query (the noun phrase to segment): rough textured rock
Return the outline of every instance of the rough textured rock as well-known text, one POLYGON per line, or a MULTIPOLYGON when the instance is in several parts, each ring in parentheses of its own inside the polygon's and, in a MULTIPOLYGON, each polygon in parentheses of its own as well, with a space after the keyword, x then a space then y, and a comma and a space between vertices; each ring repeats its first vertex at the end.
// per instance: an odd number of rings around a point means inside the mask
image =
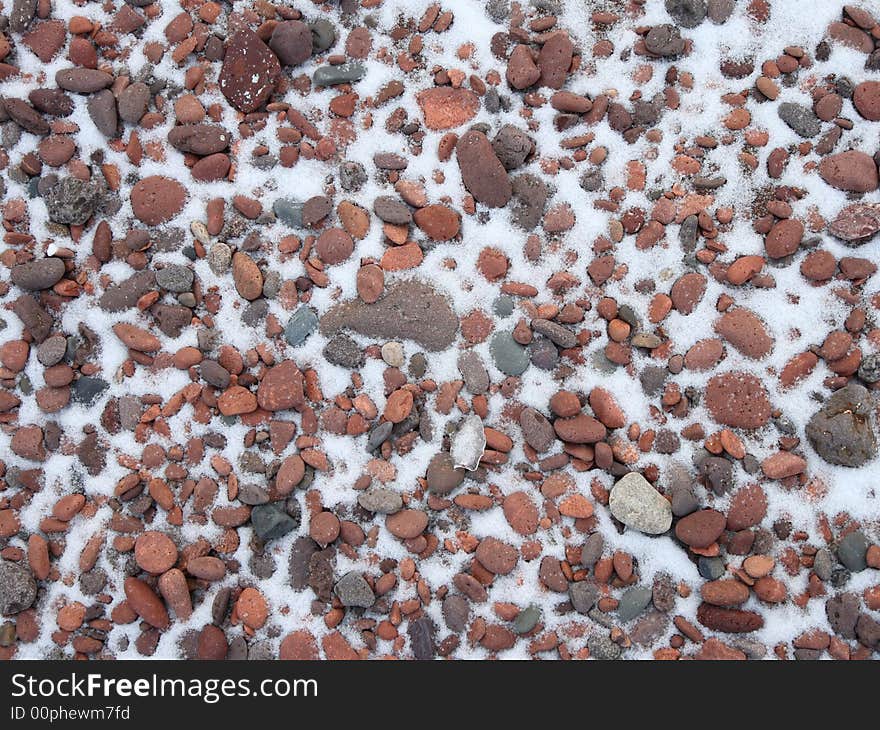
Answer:
POLYGON ((438 351, 446 348, 453 342, 458 330, 458 320, 447 299, 428 284, 413 279, 397 283, 387 288, 384 295, 375 304, 367 304, 359 299, 339 304, 327 311, 320 320, 321 331, 326 335, 342 329, 350 329, 366 336, 388 339, 400 338, 414 340, 430 351, 438 351))
POLYGON ((863 465, 875 457, 877 453, 877 446, 872 413, 874 405, 874 398, 866 388, 857 384, 850 384, 834 393, 811 418, 806 427, 806 435, 813 448, 828 463, 855 468, 863 465))

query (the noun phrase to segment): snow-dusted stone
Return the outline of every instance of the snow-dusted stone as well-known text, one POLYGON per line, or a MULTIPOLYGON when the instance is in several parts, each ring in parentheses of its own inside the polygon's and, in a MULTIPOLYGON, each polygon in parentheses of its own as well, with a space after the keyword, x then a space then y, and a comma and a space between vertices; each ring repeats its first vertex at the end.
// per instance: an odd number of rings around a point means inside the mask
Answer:
POLYGON ((478 416, 474 414, 466 417, 453 437, 450 450, 455 466, 472 471, 477 468, 486 445, 486 439, 482 419, 478 416))

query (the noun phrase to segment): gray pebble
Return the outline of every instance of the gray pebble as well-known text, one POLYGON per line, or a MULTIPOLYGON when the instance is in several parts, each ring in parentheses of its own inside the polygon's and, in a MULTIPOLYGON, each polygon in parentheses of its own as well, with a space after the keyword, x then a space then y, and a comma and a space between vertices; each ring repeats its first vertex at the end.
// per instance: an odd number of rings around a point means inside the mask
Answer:
POLYGON ((285 340, 293 347, 300 346, 318 326, 318 319, 313 309, 307 306, 302 305, 294 312, 285 328, 284 333, 285 340))
POLYGON ((366 70, 362 63, 353 62, 336 66, 330 65, 320 67, 313 73, 313 81, 315 86, 331 86, 346 83, 350 83, 358 81, 365 75, 366 70))
POLYGON ((13 615, 30 608, 36 597, 36 583, 29 569, 23 564, 13 562, 0 558, 0 615, 13 615))
POLYGON ((594 635, 589 638, 587 642, 591 657, 597 660, 601 660, 606 661, 619 659, 621 652, 621 648, 610 639, 610 637, 603 635, 594 635))
POLYGON ((625 591, 620 599, 617 611, 618 621, 625 623, 635 618, 643 612, 652 601, 653 591, 651 587, 644 587, 634 586, 625 591))
POLYGON ((71 394, 73 401, 89 407, 109 388, 109 382, 100 378, 88 376, 80 376, 72 385, 71 390, 71 394))
POLYGON ((361 573, 353 571, 344 575, 336 584, 333 590, 344 606, 349 607, 353 607, 368 608, 375 603, 375 594, 361 573))
POLYGON ((819 134, 821 130, 821 123, 810 108, 806 106, 791 102, 782 102, 778 108, 778 115, 783 122, 797 134, 804 138, 812 138, 819 134))
POLYGON ((540 610, 537 606, 531 605, 520 611, 513 623, 513 628, 514 632, 520 635, 528 633, 533 630, 542 615, 540 610))
POLYGON ((529 354, 528 349, 517 342, 510 331, 500 331, 493 336, 490 346, 490 350, 494 363, 499 370, 508 375, 515 376, 521 375, 529 366, 529 354))
POLYGON ((324 348, 323 353, 326 360, 331 363, 349 369, 355 369, 361 367, 364 361, 364 355, 361 347, 353 338, 343 333, 336 335, 330 339, 324 348))
POLYGON ((177 293, 191 291, 194 279, 193 271, 187 267, 182 265, 172 264, 164 267, 156 272, 156 282, 160 286, 168 291, 177 293))
POLYGON ((302 215, 303 207, 303 203, 289 199, 283 198, 276 200, 273 204, 273 211, 277 219, 286 225, 291 228, 301 228, 303 225, 303 219, 302 215))
POLYGON ((850 533, 839 542, 837 549, 837 556, 840 562, 849 570, 853 572, 859 572, 866 569, 867 565, 866 559, 866 555, 869 545, 868 540, 862 531, 855 531, 850 533))
POLYGON ((401 510, 403 506, 403 502, 399 493, 391 489, 383 487, 372 487, 358 495, 358 504, 364 509, 372 513, 385 514, 393 514, 401 510))
POLYGON ((472 350, 464 351, 459 357, 457 364, 468 391, 475 395, 486 393, 489 389, 490 381, 488 373, 479 354, 472 350))
POLYGON ((569 596, 572 605, 577 612, 584 615, 588 615, 590 611, 599 599, 599 591, 596 585, 586 580, 570 583, 569 588, 569 596))

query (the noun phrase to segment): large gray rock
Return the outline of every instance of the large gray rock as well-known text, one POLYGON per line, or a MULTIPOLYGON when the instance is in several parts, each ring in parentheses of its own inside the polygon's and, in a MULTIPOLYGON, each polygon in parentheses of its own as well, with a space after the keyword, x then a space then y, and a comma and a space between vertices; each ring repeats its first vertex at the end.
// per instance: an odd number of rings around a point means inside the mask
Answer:
POLYGON ((636 472, 631 472, 619 480, 612 488, 609 499, 609 507, 613 516, 628 527, 635 529, 647 534, 662 534, 670 529, 672 521, 672 509, 670 503, 642 476, 636 472))
POLYGON ((320 326, 322 333, 329 335, 343 329, 350 329, 366 336, 388 340, 395 339, 411 339, 431 351, 442 351, 452 344, 458 331, 459 321, 447 298, 426 283, 413 279, 398 283, 388 288, 385 295, 375 303, 368 304, 359 299, 341 303, 333 307, 322 316, 320 326))
POLYGON ((29 569, 23 565, 2 559, 0 559, 0 615, 13 615, 29 608, 33 603, 36 597, 36 583, 29 569))
POLYGON ((872 421, 873 400, 869 391, 861 385, 850 384, 834 393, 819 410, 815 413, 806 426, 806 435, 811 445, 821 458, 832 464, 855 468, 861 466, 875 457, 877 453, 877 443, 872 421))

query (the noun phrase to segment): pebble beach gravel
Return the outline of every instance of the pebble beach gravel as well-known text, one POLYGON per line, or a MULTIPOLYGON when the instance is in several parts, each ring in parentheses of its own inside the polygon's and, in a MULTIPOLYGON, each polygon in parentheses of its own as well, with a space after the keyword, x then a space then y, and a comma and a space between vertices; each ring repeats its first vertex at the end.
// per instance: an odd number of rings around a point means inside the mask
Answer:
POLYGON ((873 3, 767 0, 642 0, 525 2, 346 0, 327 2, 15 1, 0 14, 0 659, 724 659, 879 659, 880 646, 880 275, 880 9, 873 3))

